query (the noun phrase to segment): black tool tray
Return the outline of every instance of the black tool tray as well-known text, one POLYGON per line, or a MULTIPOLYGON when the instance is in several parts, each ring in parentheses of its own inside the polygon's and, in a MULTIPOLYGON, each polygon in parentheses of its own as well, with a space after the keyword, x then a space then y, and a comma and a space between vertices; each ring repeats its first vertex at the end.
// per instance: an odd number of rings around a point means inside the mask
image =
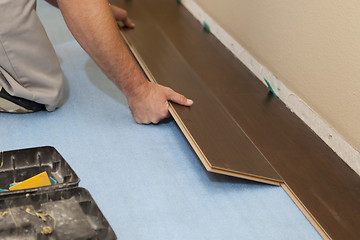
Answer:
POLYGON ((0 192, 0 239, 17 239, 21 240, 36 239, 44 239, 51 240, 55 239, 64 240, 84 239, 88 240, 99 239, 110 240, 117 239, 115 234, 88 191, 78 186, 80 179, 54 147, 40 147, 18 150, 1 152, 0 157, 0 189, 8 189, 11 183, 17 183, 27 179, 44 171, 58 183, 48 186, 21 190, 0 192))
POLYGON ((72 187, 78 186, 80 180, 76 174, 64 159, 57 151, 54 147, 45 147, 31 148, 11 151, 7 151, 0 153, 0 189, 8 189, 11 183, 17 183, 23 181, 44 171, 46 171, 49 177, 55 179, 57 183, 53 185, 39 188, 35 188, 23 190, 18 190, 6 192, 0 192, 0 196, 4 195, 34 192, 41 190, 72 187))

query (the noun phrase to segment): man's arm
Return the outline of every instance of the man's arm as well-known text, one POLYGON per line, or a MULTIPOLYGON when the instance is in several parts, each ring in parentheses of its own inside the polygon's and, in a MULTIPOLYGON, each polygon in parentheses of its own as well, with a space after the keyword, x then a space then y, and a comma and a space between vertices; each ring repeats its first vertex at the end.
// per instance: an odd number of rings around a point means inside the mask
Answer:
POLYGON ((192 101, 166 87, 148 82, 131 55, 121 38, 114 17, 123 21, 125 25, 131 24, 125 11, 121 12, 118 8, 109 6, 107 0, 58 0, 58 4, 67 25, 73 35, 79 43, 98 65, 102 70, 121 90, 126 96, 134 118, 139 123, 157 123, 162 119, 168 116, 168 100, 184 105, 188 106, 192 105, 192 101))

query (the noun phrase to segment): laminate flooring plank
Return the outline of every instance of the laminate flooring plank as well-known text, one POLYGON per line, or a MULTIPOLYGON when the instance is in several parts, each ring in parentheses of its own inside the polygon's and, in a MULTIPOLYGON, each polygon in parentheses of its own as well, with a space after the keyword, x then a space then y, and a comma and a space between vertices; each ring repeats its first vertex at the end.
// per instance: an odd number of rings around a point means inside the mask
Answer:
POLYGON ((279 185, 282 180, 263 156, 219 103, 212 93, 208 91, 206 87, 182 57, 156 26, 138 22, 136 31, 131 30, 123 31, 132 50, 138 58, 141 65, 146 64, 142 67, 150 70, 150 77, 159 83, 170 87, 180 92, 193 99, 195 103, 192 107, 186 107, 175 104, 171 104, 178 117, 180 118, 176 119, 181 127, 185 127, 195 151, 200 151, 206 159, 202 159, 205 166, 210 171, 221 173, 226 170, 229 174, 258 181, 279 185))
POLYGON ((325 231, 331 239, 357 239, 360 234, 360 177, 342 161, 332 150, 278 99, 269 95, 266 87, 212 35, 202 30, 201 25, 187 10, 171 1, 159 0, 126 1, 116 1, 128 10, 130 15, 136 20, 147 21, 157 25, 166 35, 168 39, 220 103, 276 170, 286 183, 289 189, 309 213, 325 231))

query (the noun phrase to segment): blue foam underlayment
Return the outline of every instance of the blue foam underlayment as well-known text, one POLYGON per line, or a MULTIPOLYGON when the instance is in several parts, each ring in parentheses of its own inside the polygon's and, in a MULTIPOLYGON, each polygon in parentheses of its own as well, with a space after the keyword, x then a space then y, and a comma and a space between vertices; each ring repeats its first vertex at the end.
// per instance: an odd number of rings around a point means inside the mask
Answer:
POLYGON ((174 121, 158 125, 138 125, 133 120, 124 96, 105 76, 74 40, 67 29, 58 10, 39 0, 38 11, 51 40, 54 44, 70 89, 68 100, 64 106, 52 113, 44 112, 21 115, 0 113, 1 151, 48 145, 54 146, 82 179, 79 185, 88 189, 117 235, 119 239, 309 239, 322 239, 317 232, 281 187, 272 186, 210 173, 206 171, 174 121))

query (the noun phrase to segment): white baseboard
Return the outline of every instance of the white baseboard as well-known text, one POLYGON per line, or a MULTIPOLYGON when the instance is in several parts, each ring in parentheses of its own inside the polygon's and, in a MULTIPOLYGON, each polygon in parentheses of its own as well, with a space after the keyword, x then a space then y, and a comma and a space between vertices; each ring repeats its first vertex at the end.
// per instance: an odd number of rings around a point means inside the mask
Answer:
POLYGON ((300 98, 293 92, 289 89, 267 69, 262 65, 245 49, 204 11, 192 0, 182 0, 182 5, 202 23, 205 21, 209 26, 211 33, 215 36, 242 62, 265 84, 264 78, 266 78, 279 98, 285 103, 287 107, 301 119, 335 152, 358 174, 360 175, 360 153, 354 148, 324 120, 314 111, 300 98))

